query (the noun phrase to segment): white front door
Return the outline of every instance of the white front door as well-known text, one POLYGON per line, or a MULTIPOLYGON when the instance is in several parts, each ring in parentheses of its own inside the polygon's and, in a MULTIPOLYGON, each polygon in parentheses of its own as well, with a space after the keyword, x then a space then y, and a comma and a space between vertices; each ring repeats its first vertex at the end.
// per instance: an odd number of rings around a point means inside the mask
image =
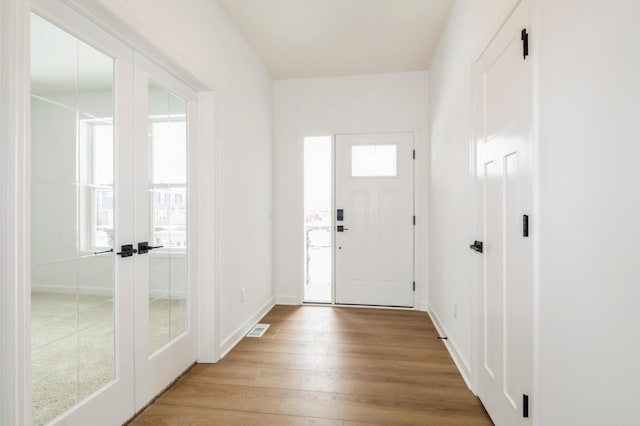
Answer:
POLYGON ((532 244, 528 225, 532 202, 531 151, 532 106, 531 57, 525 58, 525 34, 530 28, 530 1, 524 0, 517 8, 477 63, 477 163, 477 188, 478 192, 477 213, 482 248, 478 295, 479 320, 478 327, 479 354, 478 371, 478 394, 495 424, 499 426, 525 425, 530 424, 528 400, 532 387, 532 244))
POLYGON ((385 134, 359 134, 337 135, 335 141, 335 270, 335 301, 339 304, 347 304, 410 307, 414 306, 414 285, 413 268, 414 252, 413 133, 389 133, 385 134))

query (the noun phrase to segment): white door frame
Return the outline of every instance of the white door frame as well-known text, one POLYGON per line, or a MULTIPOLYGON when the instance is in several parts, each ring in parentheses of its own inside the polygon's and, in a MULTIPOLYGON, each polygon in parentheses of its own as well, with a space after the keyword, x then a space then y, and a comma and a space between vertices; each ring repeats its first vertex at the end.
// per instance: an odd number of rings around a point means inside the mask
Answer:
POLYGON ((30 5, 28 1, 14 0, 0 0, 1 27, 0 90, 0 205, 0 348, 0 424, 31 424, 30 353, 29 323, 30 319, 29 292, 25 284, 29 282, 28 249, 25 244, 29 241, 29 217, 25 214, 28 210, 28 181, 29 171, 27 161, 29 156, 25 142, 29 137, 28 123, 29 107, 29 17, 30 5))
MULTIPOLYGON (((30 18, 32 4, 30 0, 0 0, 0 143, 0 348, 0 424, 31 424, 30 290, 30 221, 29 184, 30 166, 29 156, 30 18)), ((213 85, 204 83, 185 69, 174 59, 140 35, 138 31, 120 20, 98 3, 91 0, 79 4, 74 0, 62 0, 90 21, 157 62, 174 75, 192 86, 198 92, 198 102, 202 101, 198 114, 199 151, 197 181, 205 183, 197 185, 197 215, 214 219, 200 230, 199 251, 202 258, 213 259, 213 262, 200 262, 196 271, 200 317, 198 362, 216 362, 220 359, 218 294, 219 290, 219 201, 219 147, 214 114, 218 102, 213 85)))

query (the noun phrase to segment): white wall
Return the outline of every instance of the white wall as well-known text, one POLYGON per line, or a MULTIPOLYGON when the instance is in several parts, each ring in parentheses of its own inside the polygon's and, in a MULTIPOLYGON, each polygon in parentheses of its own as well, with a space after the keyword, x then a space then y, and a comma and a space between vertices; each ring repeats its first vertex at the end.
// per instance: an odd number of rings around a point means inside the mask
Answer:
MULTIPOLYGON (((416 170, 416 182, 421 184, 425 181, 428 152, 426 135, 427 123, 428 75, 426 71, 390 74, 348 77, 288 80, 275 81, 274 98, 274 123, 275 128, 274 151, 274 271, 277 302, 295 304, 302 302, 302 288, 304 280, 303 187, 303 140, 305 136, 316 136, 350 132, 415 131, 415 143, 417 151, 416 170)), ((418 253, 420 261, 416 266, 417 282, 416 307, 425 306, 427 267, 427 229, 426 186, 418 186, 422 192, 422 205, 416 205, 418 253)))
POLYGON ((515 0, 494 0, 482 2, 458 0, 454 4, 429 70, 430 80, 430 107, 431 169, 429 190, 430 200, 430 289, 429 294, 430 312, 448 338, 448 343, 465 378, 470 380, 472 359, 472 310, 475 260, 474 254, 468 247, 474 239, 474 197, 471 175, 472 64, 474 59, 488 42, 500 23, 512 9, 515 0))
MULTIPOLYGON (((635 250, 640 236, 636 222, 640 206, 638 122, 640 91, 640 60, 633 54, 640 31, 635 23, 640 15, 640 3, 634 0, 586 3, 578 0, 534 0, 538 14, 530 36, 537 79, 534 85, 538 117, 536 148, 535 214, 532 218, 536 250, 535 279, 536 300, 535 387, 533 421, 535 425, 630 425, 638 423, 635 411, 640 355, 640 309, 640 274, 635 250)), ((462 359, 471 360, 471 294, 473 282, 473 256, 467 247, 474 234, 470 171, 471 63, 511 8, 513 0, 497 0, 480 4, 469 0, 456 1, 430 70, 431 174, 431 273, 430 294, 431 312, 436 315, 462 359), (458 318, 453 317, 453 305, 458 304, 458 318)))
MULTIPOLYGON (((222 344, 229 346, 241 335, 257 313, 270 306, 273 300, 272 263, 272 225, 271 221, 272 189, 272 77, 229 21, 215 1, 207 0, 191 0, 187 3, 168 0, 98 0, 112 13, 131 26, 172 59, 216 91, 216 133, 220 159, 220 233, 219 237, 220 249, 220 318, 219 331, 222 344), (246 300, 241 302, 240 287, 246 287, 246 300)), ((199 218, 201 223, 214 218, 199 218)), ((213 236, 203 236, 213 243, 213 236)), ((201 262, 213 262, 212 258, 201 262)))
POLYGON ((640 59, 638 55, 640 4, 637 0, 620 0, 587 3, 577 0, 539 0, 539 27, 537 31, 539 62, 539 220, 539 353, 539 416, 544 425, 639 425, 637 410, 638 384, 640 380, 640 272, 638 259, 640 192, 640 129, 638 125, 640 114, 640 59))

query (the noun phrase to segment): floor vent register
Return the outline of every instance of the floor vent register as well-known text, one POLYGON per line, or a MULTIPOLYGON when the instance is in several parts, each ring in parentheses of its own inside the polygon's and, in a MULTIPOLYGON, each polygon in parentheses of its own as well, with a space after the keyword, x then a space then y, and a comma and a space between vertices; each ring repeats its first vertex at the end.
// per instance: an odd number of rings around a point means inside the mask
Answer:
POLYGON ((247 335, 247 337, 262 337, 267 330, 270 326, 270 324, 257 324, 247 335))

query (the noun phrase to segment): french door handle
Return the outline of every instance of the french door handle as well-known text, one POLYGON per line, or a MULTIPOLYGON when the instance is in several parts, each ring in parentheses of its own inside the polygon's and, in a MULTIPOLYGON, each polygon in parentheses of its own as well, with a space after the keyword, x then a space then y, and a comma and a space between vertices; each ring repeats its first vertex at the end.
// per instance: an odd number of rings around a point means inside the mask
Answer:
POLYGON ((119 255, 124 258, 126 257, 130 257, 134 254, 138 252, 138 250, 134 249, 132 244, 128 244, 126 245, 122 245, 121 247, 121 251, 115 254, 119 255))
POLYGON ((94 255, 104 254, 105 253, 109 253, 114 251, 113 248, 109 248, 111 249, 95 252, 94 251, 94 255))
POLYGON ((148 242, 139 242, 138 245, 138 254, 145 254, 149 251, 155 249, 161 248, 165 247, 162 245, 154 246, 150 246, 149 247, 148 242))
POLYGON ((477 240, 473 242, 475 243, 469 246, 472 250, 473 250, 479 253, 483 253, 483 242, 481 241, 477 241, 477 240))

